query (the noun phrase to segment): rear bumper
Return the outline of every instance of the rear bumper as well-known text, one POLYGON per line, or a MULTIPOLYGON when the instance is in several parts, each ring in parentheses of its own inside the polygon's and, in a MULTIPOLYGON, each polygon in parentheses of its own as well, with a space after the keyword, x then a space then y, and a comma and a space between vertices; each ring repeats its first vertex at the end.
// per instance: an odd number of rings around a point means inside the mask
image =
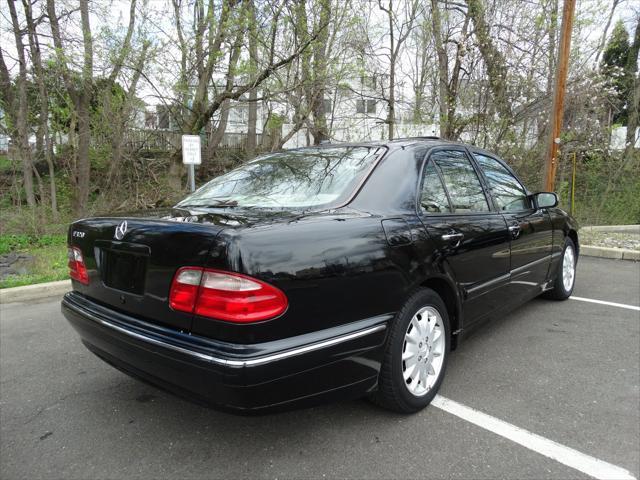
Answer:
POLYGON ((360 396, 375 388, 382 357, 387 323, 392 315, 384 315, 321 331, 268 343, 245 345, 225 343, 191 335, 144 322, 97 304, 72 291, 62 299, 62 312, 81 337, 84 344, 96 355, 124 372, 182 396, 219 407, 239 411, 262 411, 295 406, 301 406, 334 399, 360 396))

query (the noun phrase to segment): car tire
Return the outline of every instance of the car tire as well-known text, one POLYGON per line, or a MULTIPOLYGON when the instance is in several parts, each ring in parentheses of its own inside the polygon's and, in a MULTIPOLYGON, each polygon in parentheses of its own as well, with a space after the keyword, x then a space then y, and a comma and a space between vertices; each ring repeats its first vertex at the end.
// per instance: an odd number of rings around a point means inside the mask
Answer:
POLYGON ((450 324, 446 306, 438 294, 431 289, 421 288, 412 294, 394 318, 386 341, 384 357, 379 376, 378 388, 372 397, 373 402, 384 408, 401 413, 414 413, 426 407, 435 396, 443 380, 450 349, 450 324))
POLYGON ((554 282, 554 287, 544 295, 548 298, 556 300, 567 300, 571 295, 575 286, 576 267, 578 258, 574 242, 568 237, 566 237, 561 260, 558 266, 554 282))

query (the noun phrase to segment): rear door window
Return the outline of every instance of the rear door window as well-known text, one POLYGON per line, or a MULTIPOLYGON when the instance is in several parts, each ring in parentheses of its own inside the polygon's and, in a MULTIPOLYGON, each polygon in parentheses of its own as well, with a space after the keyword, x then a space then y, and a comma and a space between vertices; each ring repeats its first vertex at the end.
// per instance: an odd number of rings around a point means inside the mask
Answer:
POLYGON ((490 209, 482 185, 474 168, 464 152, 455 150, 442 150, 432 154, 430 158, 430 162, 434 162, 438 167, 442 173, 442 177, 451 202, 451 208, 454 213, 469 213, 488 212, 490 209))
POLYGON ((449 201, 436 166, 433 161, 428 161, 426 168, 425 166, 423 185, 420 198, 420 202, 422 211, 428 213, 451 213, 449 201))

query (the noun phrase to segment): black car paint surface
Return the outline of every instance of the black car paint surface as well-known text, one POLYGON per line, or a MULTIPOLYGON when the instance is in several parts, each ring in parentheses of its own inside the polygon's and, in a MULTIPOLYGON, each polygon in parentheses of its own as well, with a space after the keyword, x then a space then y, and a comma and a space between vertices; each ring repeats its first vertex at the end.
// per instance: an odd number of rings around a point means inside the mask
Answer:
POLYGON ((470 147, 436 140, 408 139, 378 144, 387 151, 345 204, 318 211, 261 211, 257 209, 205 208, 147 212, 145 217, 104 217, 76 221, 69 229, 69 244, 81 248, 90 276, 89 286, 73 281, 74 291, 65 296, 61 308, 89 349, 106 361, 132 375, 182 395, 235 410, 261 410, 362 395, 376 389, 387 327, 410 294, 420 286, 429 286, 443 298, 450 315, 454 346, 461 333, 481 320, 513 308, 543 292, 555 275, 566 236, 571 235, 577 245, 577 226, 571 217, 558 208, 533 209, 514 213, 497 211, 481 173, 491 211, 479 214, 427 214, 417 207, 423 169, 431 153, 443 149, 462 151, 473 163, 470 147), (288 298, 288 309, 277 318, 250 324, 236 324, 174 311, 168 307, 169 288, 177 268, 195 266, 242 273, 259 279, 281 289, 288 298), (104 284, 104 261, 113 253, 140 257, 145 274, 132 288, 113 288, 104 284), (459 244, 442 241, 442 235, 454 231, 465 234, 459 244), (123 240, 114 240, 114 229, 125 218, 128 228, 123 240), (81 230, 83 237, 72 235, 81 230))

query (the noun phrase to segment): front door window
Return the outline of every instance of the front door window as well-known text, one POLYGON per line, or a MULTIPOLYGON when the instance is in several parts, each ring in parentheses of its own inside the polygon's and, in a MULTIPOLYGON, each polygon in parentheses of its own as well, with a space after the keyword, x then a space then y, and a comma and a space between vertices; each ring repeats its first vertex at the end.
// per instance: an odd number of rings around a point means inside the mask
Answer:
POLYGON ((494 159, 485 155, 474 153, 476 160, 483 172, 486 178, 493 197, 495 199, 497 208, 502 211, 520 211, 530 209, 530 204, 528 196, 525 190, 520 183, 501 163, 494 159))

